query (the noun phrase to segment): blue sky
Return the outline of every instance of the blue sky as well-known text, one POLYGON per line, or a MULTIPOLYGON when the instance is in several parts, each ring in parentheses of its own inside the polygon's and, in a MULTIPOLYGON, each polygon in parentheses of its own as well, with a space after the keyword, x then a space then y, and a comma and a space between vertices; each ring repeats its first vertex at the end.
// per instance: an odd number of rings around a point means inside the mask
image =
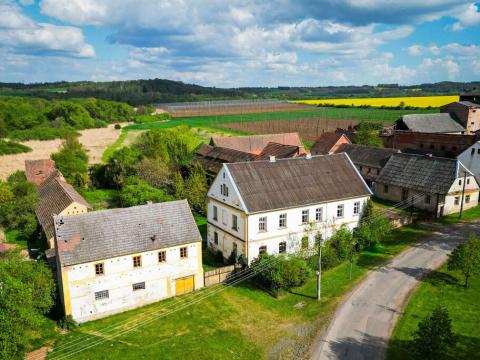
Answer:
POLYGON ((147 78, 163 78, 220 87, 261 86, 311 86, 391 83, 412 84, 450 80, 455 81, 480 80, 480 7, 478 3, 453 0, 316 0, 228 0, 175 0, 0 0, 0 81, 17 82, 69 81, 82 80, 102 81, 147 78))

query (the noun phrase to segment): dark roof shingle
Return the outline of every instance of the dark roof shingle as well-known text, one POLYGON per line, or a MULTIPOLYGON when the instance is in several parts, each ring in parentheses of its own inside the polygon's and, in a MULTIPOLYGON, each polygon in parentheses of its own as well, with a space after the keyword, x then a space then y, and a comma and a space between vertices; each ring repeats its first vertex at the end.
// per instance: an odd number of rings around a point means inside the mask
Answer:
POLYGON ((60 264, 66 266, 106 259, 126 255, 149 251, 201 241, 201 237, 188 204, 186 200, 175 201, 137 206, 126 208, 98 211, 70 216, 55 216, 56 246, 60 264))
POLYGON ((287 145, 273 142, 269 142, 262 151, 256 158, 256 160, 264 160, 269 159, 270 156, 274 156, 279 159, 283 158, 287 158, 294 157, 298 155, 300 150, 298 146, 287 145))
POLYGON ((370 191, 346 154, 332 154, 334 155, 314 156, 307 158, 279 159, 274 162, 266 161, 260 161, 230 164, 225 165, 231 174, 246 206, 248 211, 252 213, 257 212, 301 206, 305 205, 371 195, 370 191))
POLYGON ((436 113, 432 114, 416 114, 402 115, 401 120, 406 126, 409 130, 418 132, 437 133, 447 133, 464 132, 465 128, 461 125, 453 118, 451 114, 447 113, 436 113))
POLYGON ((198 162, 207 173, 216 175, 220 170, 224 163, 238 162, 245 161, 250 161, 255 159, 256 155, 232 149, 220 147, 214 147, 209 145, 205 145, 209 147, 208 150, 206 147, 202 147, 197 151, 195 156, 192 162, 198 162))
POLYGON ((339 140, 345 135, 339 132, 325 132, 317 138, 311 149, 311 154, 328 154, 339 140))
POLYGON ((367 166, 375 168, 379 168, 383 167, 388 160, 391 155, 398 152, 397 150, 389 148, 382 148, 363 145, 357 144, 341 144, 335 151, 335 153, 340 153, 344 152, 348 154, 354 164, 367 166))

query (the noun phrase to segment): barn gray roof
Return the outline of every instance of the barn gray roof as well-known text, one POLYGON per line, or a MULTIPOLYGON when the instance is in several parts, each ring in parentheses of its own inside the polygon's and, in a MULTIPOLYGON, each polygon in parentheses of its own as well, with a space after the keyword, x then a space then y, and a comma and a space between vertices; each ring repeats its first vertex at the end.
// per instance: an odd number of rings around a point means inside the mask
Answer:
POLYGON ((58 216, 54 217, 56 237, 55 241, 60 264, 66 266, 95 261, 174 246, 201 241, 201 237, 190 209, 186 200, 175 201, 100 211, 68 216, 58 216))
POLYGON ((370 191, 346 154, 335 154, 329 155, 314 156, 310 158, 301 158, 279 159, 274 162, 266 161, 259 161, 229 164, 225 164, 231 174, 245 204, 248 211, 252 213, 307 205, 370 195, 370 191))
POLYGON ((400 118, 406 126, 407 126, 409 130, 418 132, 439 133, 447 133, 464 132, 465 128, 461 125, 453 118, 451 114, 447 113, 436 113, 432 114, 414 114, 404 115, 400 118))
POLYGON ((344 152, 348 154, 354 164, 359 165, 368 166, 374 168, 379 168, 383 167, 391 155, 398 152, 397 150, 389 148, 382 148, 363 145, 357 144, 342 144, 336 149, 335 153, 340 153, 344 152))
POLYGON ((459 160, 439 157, 430 157, 427 155, 419 155, 402 153, 392 155, 376 179, 377 183, 399 186, 405 188, 412 189, 427 193, 431 193, 446 194, 458 176, 459 160))
POLYGON ((458 101, 457 103, 461 104, 462 105, 470 108, 471 107, 476 108, 480 108, 480 104, 477 104, 473 102, 469 101, 458 101))

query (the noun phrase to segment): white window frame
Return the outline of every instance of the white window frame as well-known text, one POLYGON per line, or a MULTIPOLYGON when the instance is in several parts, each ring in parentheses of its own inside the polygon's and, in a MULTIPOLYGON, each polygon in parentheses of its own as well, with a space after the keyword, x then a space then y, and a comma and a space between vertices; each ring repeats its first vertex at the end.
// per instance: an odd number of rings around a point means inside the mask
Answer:
POLYGON ((360 215, 360 208, 361 204, 360 201, 356 201, 355 203, 354 201, 353 214, 356 215, 360 215))
POLYGON ((344 216, 344 204, 341 204, 337 205, 337 218, 343 218, 344 216), (341 213, 339 216, 340 211, 341 213))
POLYGON ((238 231, 238 219, 237 215, 233 214, 232 215, 232 229, 236 231, 238 231))
POLYGON ((315 218, 317 222, 319 222, 323 221, 323 208, 321 207, 317 208, 316 207, 315 214, 315 218))
POLYGON ((302 224, 308 224, 309 222, 310 217, 309 216, 309 209, 303 209, 302 212, 302 220, 301 218, 302 224))
POLYGON ((268 228, 267 227, 267 217, 265 216, 261 216, 263 217, 259 217, 258 226, 258 231, 261 232, 266 232, 268 228))
POLYGON ((218 221, 218 207, 215 205, 213 205, 213 220, 218 221))
POLYGON ((279 214, 279 228, 281 229, 283 229, 287 228, 287 213, 281 213, 283 214, 279 214))

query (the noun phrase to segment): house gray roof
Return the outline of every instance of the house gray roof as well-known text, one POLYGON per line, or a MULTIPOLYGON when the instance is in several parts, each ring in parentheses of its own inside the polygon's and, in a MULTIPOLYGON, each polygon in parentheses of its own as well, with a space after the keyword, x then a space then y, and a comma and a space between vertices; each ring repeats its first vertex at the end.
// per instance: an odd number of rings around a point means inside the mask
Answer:
POLYGON ((451 114, 447 113, 436 113, 432 114, 416 114, 402 115, 401 120, 409 130, 418 132, 439 133, 447 133, 464 132, 465 128, 461 125, 453 118, 451 114))
POLYGON ((244 202, 248 212, 252 213, 300 206, 344 199, 371 195, 370 191, 346 154, 312 156, 311 158, 299 158, 279 159, 274 162, 266 161, 259 161, 229 164, 225 164, 231 174, 244 202))
POLYGON ((335 151, 335 153, 340 153, 344 152, 348 154, 354 164, 366 166, 374 168, 382 168, 386 163, 391 155, 398 152, 398 150, 389 148, 382 148, 376 147, 357 144, 341 144, 335 151))
POLYGON ((55 240, 59 262, 63 266, 67 266, 149 251, 201 241, 201 237, 190 209, 186 200, 175 201, 144 205, 118 209, 113 209, 68 216, 58 216, 54 217, 55 225, 55 240))
POLYGON ((458 160, 439 157, 431 157, 427 155, 419 155, 402 153, 392 155, 376 179, 377 183, 392 185, 428 193, 446 194, 458 176, 459 172, 459 164, 458 160))
POLYGON ((470 107, 476 108, 480 108, 480 104, 475 103, 470 101, 459 101, 456 103, 458 103, 465 106, 470 107))

